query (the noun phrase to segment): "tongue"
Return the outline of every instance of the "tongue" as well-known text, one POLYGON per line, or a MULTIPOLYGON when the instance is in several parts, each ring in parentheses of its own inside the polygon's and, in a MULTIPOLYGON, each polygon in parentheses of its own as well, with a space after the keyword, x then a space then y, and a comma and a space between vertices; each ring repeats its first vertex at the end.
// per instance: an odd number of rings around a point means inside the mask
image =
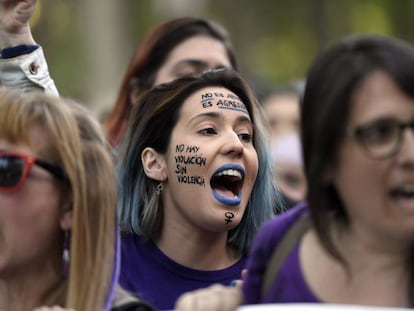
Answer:
POLYGON ((233 192, 228 189, 224 188, 215 188, 214 191, 220 195, 223 196, 230 198, 234 198, 236 197, 233 192))

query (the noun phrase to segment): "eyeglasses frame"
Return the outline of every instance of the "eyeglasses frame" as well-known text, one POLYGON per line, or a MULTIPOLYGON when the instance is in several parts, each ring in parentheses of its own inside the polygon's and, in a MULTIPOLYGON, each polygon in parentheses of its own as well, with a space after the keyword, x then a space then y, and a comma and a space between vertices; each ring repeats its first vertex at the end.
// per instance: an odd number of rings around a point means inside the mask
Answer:
POLYGON ((398 126, 398 131, 397 140, 394 148, 390 152, 380 156, 374 155, 373 154, 360 137, 363 131, 370 126, 372 126, 373 122, 346 128, 347 135, 353 137, 366 153, 373 158, 378 159, 383 159, 391 157, 398 153, 400 150, 402 141, 403 133, 405 129, 410 128, 414 131, 414 118, 406 122, 400 122, 394 119, 393 119, 398 126))

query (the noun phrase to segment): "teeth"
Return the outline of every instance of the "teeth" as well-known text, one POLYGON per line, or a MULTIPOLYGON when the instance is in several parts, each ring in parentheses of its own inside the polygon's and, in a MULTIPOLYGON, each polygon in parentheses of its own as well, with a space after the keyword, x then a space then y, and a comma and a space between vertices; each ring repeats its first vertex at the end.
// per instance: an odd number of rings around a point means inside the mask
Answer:
POLYGON ((239 177, 240 179, 242 178, 242 174, 238 170, 232 169, 226 169, 228 170, 224 170, 216 174, 216 176, 223 176, 223 175, 239 177))

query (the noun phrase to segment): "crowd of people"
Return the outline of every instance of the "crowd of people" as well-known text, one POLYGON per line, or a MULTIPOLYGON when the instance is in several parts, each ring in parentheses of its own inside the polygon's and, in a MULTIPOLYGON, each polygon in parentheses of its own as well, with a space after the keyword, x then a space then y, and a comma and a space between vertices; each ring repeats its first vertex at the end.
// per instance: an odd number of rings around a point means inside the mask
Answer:
POLYGON ((113 109, 101 123, 82 105, 71 99, 61 97, 49 73, 42 48, 33 38, 29 23, 37 0, 2 0, 0 7, 0 311, 45 310, 149 311, 158 310, 236 310, 239 306, 269 303, 311 303, 412 308, 414 303, 414 45, 395 38, 375 35, 356 35, 343 38, 320 52, 307 72, 304 87, 280 90, 260 102, 238 68, 236 54, 225 29, 215 22, 202 18, 178 18, 161 24, 148 34, 137 48, 124 75, 113 109))

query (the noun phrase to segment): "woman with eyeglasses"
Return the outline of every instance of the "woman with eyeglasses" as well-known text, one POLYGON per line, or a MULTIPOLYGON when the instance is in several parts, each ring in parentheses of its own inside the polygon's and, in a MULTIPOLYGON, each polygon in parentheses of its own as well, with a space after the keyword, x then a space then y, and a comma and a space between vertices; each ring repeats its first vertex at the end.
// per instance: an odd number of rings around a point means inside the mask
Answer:
POLYGON ((344 39, 328 49, 318 57, 308 73, 302 111, 302 131, 305 168, 309 191, 306 205, 301 206, 284 216, 268 224, 261 233, 250 257, 249 272, 243 291, 245 303, 270 302, 324 302, 398 307, 414 307, 414 133, 412 129, 414 114, 414 48, 407 43, 392 38, 377 36, 352 36, 344 39), (255 286, 262 290, 260 271, 289 228, 303 217, 309 219, 309 226, 287 254, 266 291, 255 290, 255 286), (279 290, 283 281, 284 291, 279 290))
POLYGON ((414 308, 414 76, 414 46, 390 37, 362 35, 345 38, 329 48, 318 57, 308 72, 301 115, 305 171, 309 188, 307 203, 296 207, 269 222, 260 230, 249 254, 247 266, 248 272, 241 289, 216 287, 183 296, 177 305, 177 310, 233 310, 238 304, 277 303, 328 303, 414 308))
MULTIPOLYGON (((25 92, 0 87, 0 310, 31 310, 41 306, 55 307, 51 310, 71 309, 79 310, 152 310, 150 307, 127 295, 117 287, 119 264, 119 238, 116 227, 115 183, 113 165, 101 127, 88 111, 76 103, 56 97, 50 97, 41 92, 25 92)), ((40 310, 49 310, 44 307, 40 310)))

